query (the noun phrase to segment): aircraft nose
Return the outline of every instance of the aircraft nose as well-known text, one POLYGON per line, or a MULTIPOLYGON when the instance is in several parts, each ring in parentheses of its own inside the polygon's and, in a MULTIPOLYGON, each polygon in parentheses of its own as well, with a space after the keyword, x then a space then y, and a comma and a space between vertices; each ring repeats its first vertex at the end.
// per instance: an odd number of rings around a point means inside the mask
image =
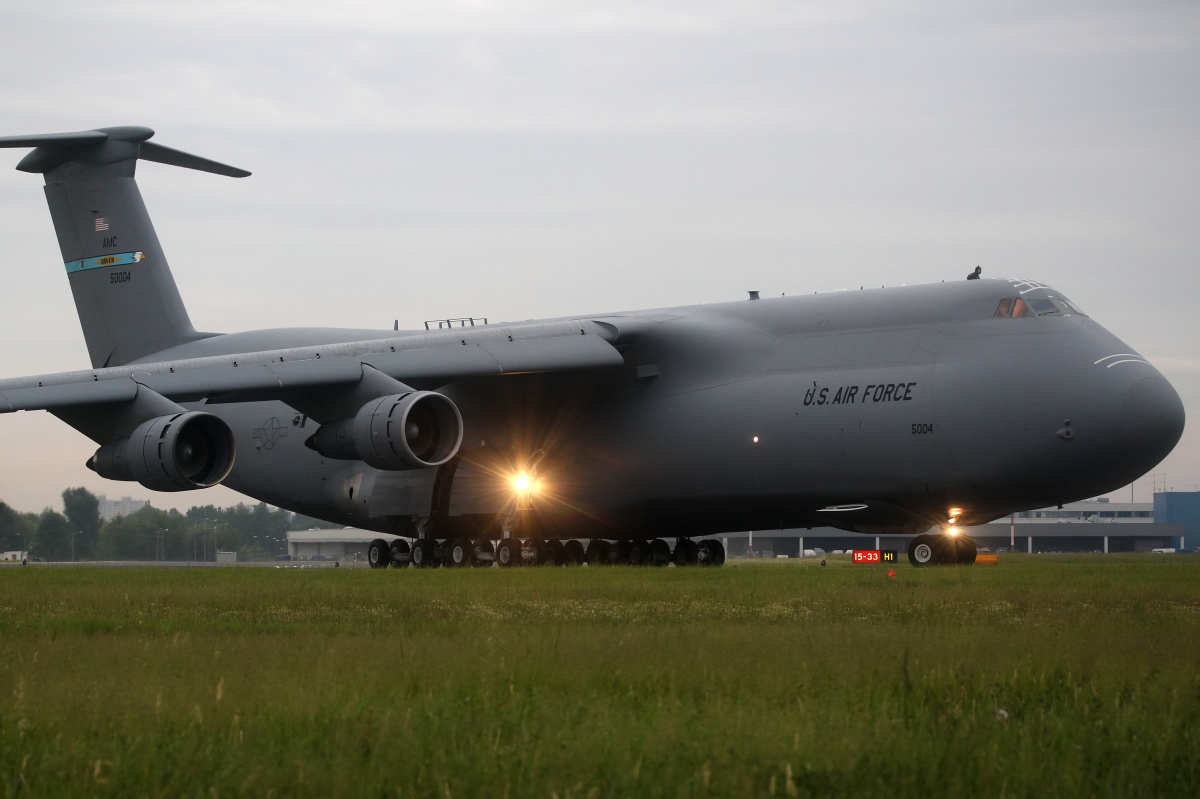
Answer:
POLYGON ((1149 470, 1169 454, 1181 437, 1185 423, 1185 413, 1183 404, 1179 396, 1167 380, 1160 376, 1149 376, 1132 385, 1126 395, 1122 405, 1121 427, 1131 455, 1142 468, 1149 470))

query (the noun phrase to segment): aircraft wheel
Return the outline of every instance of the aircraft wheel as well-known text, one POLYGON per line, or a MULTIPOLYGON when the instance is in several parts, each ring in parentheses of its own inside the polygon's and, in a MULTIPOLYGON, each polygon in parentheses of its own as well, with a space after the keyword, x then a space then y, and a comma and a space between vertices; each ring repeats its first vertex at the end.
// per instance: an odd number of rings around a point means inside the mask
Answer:
POLYGON ((629 564, 629 554, 630 542, 627 540, 618 540, 611 545, 610 552, 610 563, 625 565, 629 564))
POLYGON ((461 538, 450 541, 446 546, 445 553, 445 561, 447 566, 454 567, 463 567, 468 566, 472 558, 472 545, 470 541, 466 539, 461 538))
POLYGON ((673 555, 674 561, 677 567, 691 566, 697 564, 699 556, 699 546, 695 541, 686 538, 682 538, 677 540, 673 555))
POLYGON ((509 567, 521 565, 522 557, 522 548, 519 539, 502 539, 497 546, 495 557, 498 564, 502 567, 509 567))
POLYGON ((411 551, 411 562, 415 568, 434 568, 437 564, 434 556, 435 552, 435 542, 430 539, 419 539, 413 543, 411 551))
POLYGON ((472 545, 472 552, 471 565, 475 567, 484 567, 489 566, 494 562, 495 550, 492 541, 487 538, 480 538, 472 545))
POLYGON ((382 539, 376 539, 369 544, 367 552, 367 559, 371 568, 385 568, 390 564, 391 558, 390 549, 388 543, 382 539))
POLYGON ((650 563, 655 566, 660 567, 666 567, 671 561, 671 550, 669 545, 662 539, 656 539, 650 543, 650 563))
POLYGON ((725 560, 725 554, 723 546, 717 539, 707 539, 700 542, 698 546, 698 563, 703 566, 722 566, 725 560))
POLYGON ((611 564, 611 548, 610 544, 602 539, 593 539, 588 546, 586 553, 586 562, 591 566, 605 566, 611 564))
POLYGON ((406 540, 399 538, 391 542, 390 549, 391 560, 393 568, 402 568, 407 565, 411 560, 411 548, 406 540))
POLYGON ((550 565, 554 565, 554 554, 547 542, 543 539, 539 538, 534 538, 529 543, 529 550, 533 556, 530 565, 541 566, 550 565))
POLYGON ((566 565, 567 561, 565 555, 565 547, 562 541, 555 539, 551 539, 546 542, 551 555, 553 565, 566 565))
POLYGON ((628 550, 628 563, 633 566, 647 566, 650 562, 650 544, 644 541, 637 540, 629 542, 628 550))
POLYGON ((940 548, 934 536, 925 534, 917 536, 910 541, 908 549, 908 555, 911 565, 918 567, 928 566, 940 562, 940 548))
POLYGON ((577 565, 585 562, 585 553, 583 545, 577 540, 572 539, 564 542, 564 553, 563 562, 567 565, 577 565))

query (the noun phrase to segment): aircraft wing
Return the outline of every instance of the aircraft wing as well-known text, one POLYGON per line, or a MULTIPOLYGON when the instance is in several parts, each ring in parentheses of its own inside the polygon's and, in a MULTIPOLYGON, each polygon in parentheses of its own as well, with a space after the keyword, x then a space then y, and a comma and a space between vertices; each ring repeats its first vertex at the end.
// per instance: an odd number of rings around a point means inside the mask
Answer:
POLYGON ((286 399, 289 393, 359 383, 365 365, 402 382, 434 381, 444 383, 467 377, 614 367, 624 364, 622 356, 610 343, 611 327, 588 321, 566 321, 515 325, 493 325, 363 341, 167 361, 0 380, 0 413, 28 410, 48 410, 121 402, 135 399, 140 385, 176 402, 204 400, 219 402, 273 399, 286 399))

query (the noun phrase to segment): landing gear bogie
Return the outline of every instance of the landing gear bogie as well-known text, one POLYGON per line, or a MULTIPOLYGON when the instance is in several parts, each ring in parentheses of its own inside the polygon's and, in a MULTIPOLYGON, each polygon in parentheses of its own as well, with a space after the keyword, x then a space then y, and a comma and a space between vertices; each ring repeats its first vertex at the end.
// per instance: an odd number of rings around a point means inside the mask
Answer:
POLYGON ((408 542, 402 538, 397 538, 391 542, 390 547, 391 564, 393 568, 402 568, 408 565, 411 561, 411 548, 408 542))
POLYGON ((583 545, 577 540, 572 539, 565 542, 563 546, 564 552, 563 562, 567 565, 578 565, 584 563, 586 554, 583 545))
POLYGON ((505 568, 522 565, 522 550, 521 541, 510 538, 501 540, 497 546, 495 553, 495 561, 500 567, 505 568))
POLYGON ((722 566, 725 561, 725 551, 721 542, 715 539, 707 539, 700 542, 698 546, 698 563, 703 566, 722 566))
POLYGON ((437 558, 437 547, 435 542, 431 539, 419 539, 412 544, 411 555, 411 559, 412 565, 416 568, 434 568, 440 565, 437 558))
POLYGON ((593 539, 589 544, 586 551, 586 561, 589 566, 605 566, 610 565, 613 561, 613 548, 608 542, 602 539, 593 539))
POLYGON ((975 541, 967 536, 940 534, 925 534, 914 537, 909 543, 908 552, 909 561, 913 566, 920 567, 935 565, 970 565, 975 562, 977 554, 977 546, 975 541))
POLYGON ((368 544, 367 555, 367 559, 368 563, 371 568, 387 568, 390 564, 392 559, 389 545, 384 539, 377 539, 368 544))
POLYGON ((473 544, 468 540, 464 538, 447 541, 443 547, 443 559, 446 566, 458 568, 469 566, 473 558, 473 544))

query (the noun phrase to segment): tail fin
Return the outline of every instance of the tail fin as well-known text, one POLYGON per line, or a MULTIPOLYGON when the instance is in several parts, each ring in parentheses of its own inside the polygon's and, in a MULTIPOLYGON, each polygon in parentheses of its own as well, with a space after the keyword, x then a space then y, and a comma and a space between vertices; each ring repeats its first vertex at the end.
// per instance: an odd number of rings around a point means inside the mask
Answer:
POLYGON ((81 132, 0 138, 0 148, 35 147, 18 165, 17 170, 45 174, 45 192, 93 367, 118 366, 164 349, 211 335, 194 330, 133 177, 138 158, 234 177, 245 177, 251 173, 146 141, 155 133, 146 127, 114 127, 81 132))

